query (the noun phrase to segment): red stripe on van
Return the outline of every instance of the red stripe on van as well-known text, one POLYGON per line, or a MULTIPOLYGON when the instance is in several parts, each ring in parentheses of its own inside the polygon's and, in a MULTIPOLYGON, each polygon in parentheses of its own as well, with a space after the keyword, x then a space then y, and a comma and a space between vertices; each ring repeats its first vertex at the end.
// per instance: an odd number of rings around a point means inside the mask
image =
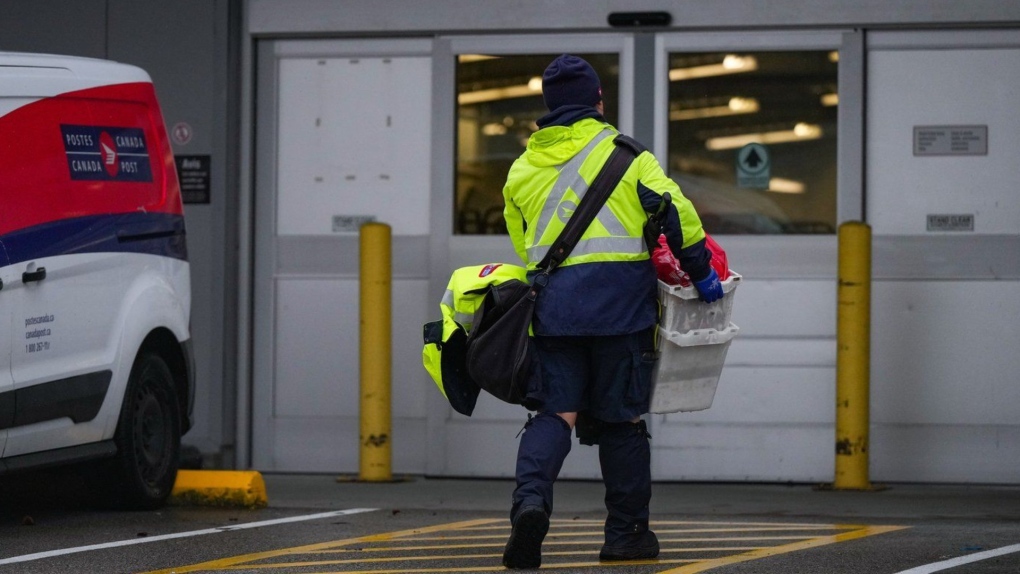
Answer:
POLYGON ((16 109, 0 118, 0 199, 0 235, 36 225, 70 218, 141 211, 182 215, 183 211, 173 155, 161 113, 152 84, 142 82, 111 85, 70 92, 36 101, 16 109), (143 133, 151 172, 151 181, 131 181, 125 179, 102 181, 72 177, 67 144, 61 125, 128 129, 123 133, 143 133))

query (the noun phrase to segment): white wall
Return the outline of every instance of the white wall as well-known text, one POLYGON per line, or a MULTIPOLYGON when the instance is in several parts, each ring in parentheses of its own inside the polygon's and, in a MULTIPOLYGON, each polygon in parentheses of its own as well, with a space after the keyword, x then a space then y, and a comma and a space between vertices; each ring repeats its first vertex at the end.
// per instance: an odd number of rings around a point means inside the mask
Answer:
POLYGON ((1016 385, 1020 364, 1020 282, 1015 267, 1020 258, 1020 184, 1016 150, 1020 147, 1020 119, 1015 111, 1015 95, 1020 89, 1020 34, 899 33, 873 36, 868 65, 867 215, 876 241, 919 263, 899 265, 876 261, 872 331, 872 477, 887 481, 982 482, 1020 482, 1020 386, 1016 385), (914 126, 987 126, 987 155, 914 155, 914 126), (973 216, 973 231, 927 230, 928 214, 961 214, 973 216))

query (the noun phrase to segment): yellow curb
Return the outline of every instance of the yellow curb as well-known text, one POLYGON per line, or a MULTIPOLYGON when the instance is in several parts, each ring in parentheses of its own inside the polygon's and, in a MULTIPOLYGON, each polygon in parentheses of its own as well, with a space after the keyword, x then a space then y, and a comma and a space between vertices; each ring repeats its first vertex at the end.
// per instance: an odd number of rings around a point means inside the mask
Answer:
POLYGON ((199 470, 179 470, 170 498, 170 504, 227 507, 262 508, 267 506, 268 500, 264 481, 261 474, 255 471, 199 470))

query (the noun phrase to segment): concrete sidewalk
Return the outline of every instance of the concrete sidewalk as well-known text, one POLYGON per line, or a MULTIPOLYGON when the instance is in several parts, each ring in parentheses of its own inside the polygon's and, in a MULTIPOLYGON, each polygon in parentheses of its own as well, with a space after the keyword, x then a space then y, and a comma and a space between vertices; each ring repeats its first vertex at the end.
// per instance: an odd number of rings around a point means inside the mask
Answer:
MULTIPOLYGON (((705 483, 654 483, 651 514, 685 514, 702 517, 812 517, 831 521, 892 520, 1020 520, 1020 486, 889 484, 885 489, 871 492, 826 490, 805 484, 705 483)), ((443 479, 412 476, 401 482, 379 483, 338 482, 337 475, 264 474, 270 508, 332 509, 362 507, 396 510, 423 510, 472 511, 499 516, 508 514, 513 481, 496 479, 489 480, 443 479)), ((600 482, 565 480, 556 483, 554 514, 565 517, 574 512, 604 512, 602 486, 600 482)))

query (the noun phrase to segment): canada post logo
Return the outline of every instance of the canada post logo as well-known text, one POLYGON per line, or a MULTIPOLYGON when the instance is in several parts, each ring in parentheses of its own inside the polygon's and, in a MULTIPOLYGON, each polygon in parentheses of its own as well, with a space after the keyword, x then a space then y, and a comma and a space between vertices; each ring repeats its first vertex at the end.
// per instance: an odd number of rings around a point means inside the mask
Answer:
POLYGON ((61 130, 71 180, 141 182, 152 182, 152 176, 143 129, 136 128, 68 125, 62 124, 61 130))
POLYGON ((483 267, 479 273, 479 277, 482 278, 486 277, 496 271, 502 264, 488 264, 483 267))

